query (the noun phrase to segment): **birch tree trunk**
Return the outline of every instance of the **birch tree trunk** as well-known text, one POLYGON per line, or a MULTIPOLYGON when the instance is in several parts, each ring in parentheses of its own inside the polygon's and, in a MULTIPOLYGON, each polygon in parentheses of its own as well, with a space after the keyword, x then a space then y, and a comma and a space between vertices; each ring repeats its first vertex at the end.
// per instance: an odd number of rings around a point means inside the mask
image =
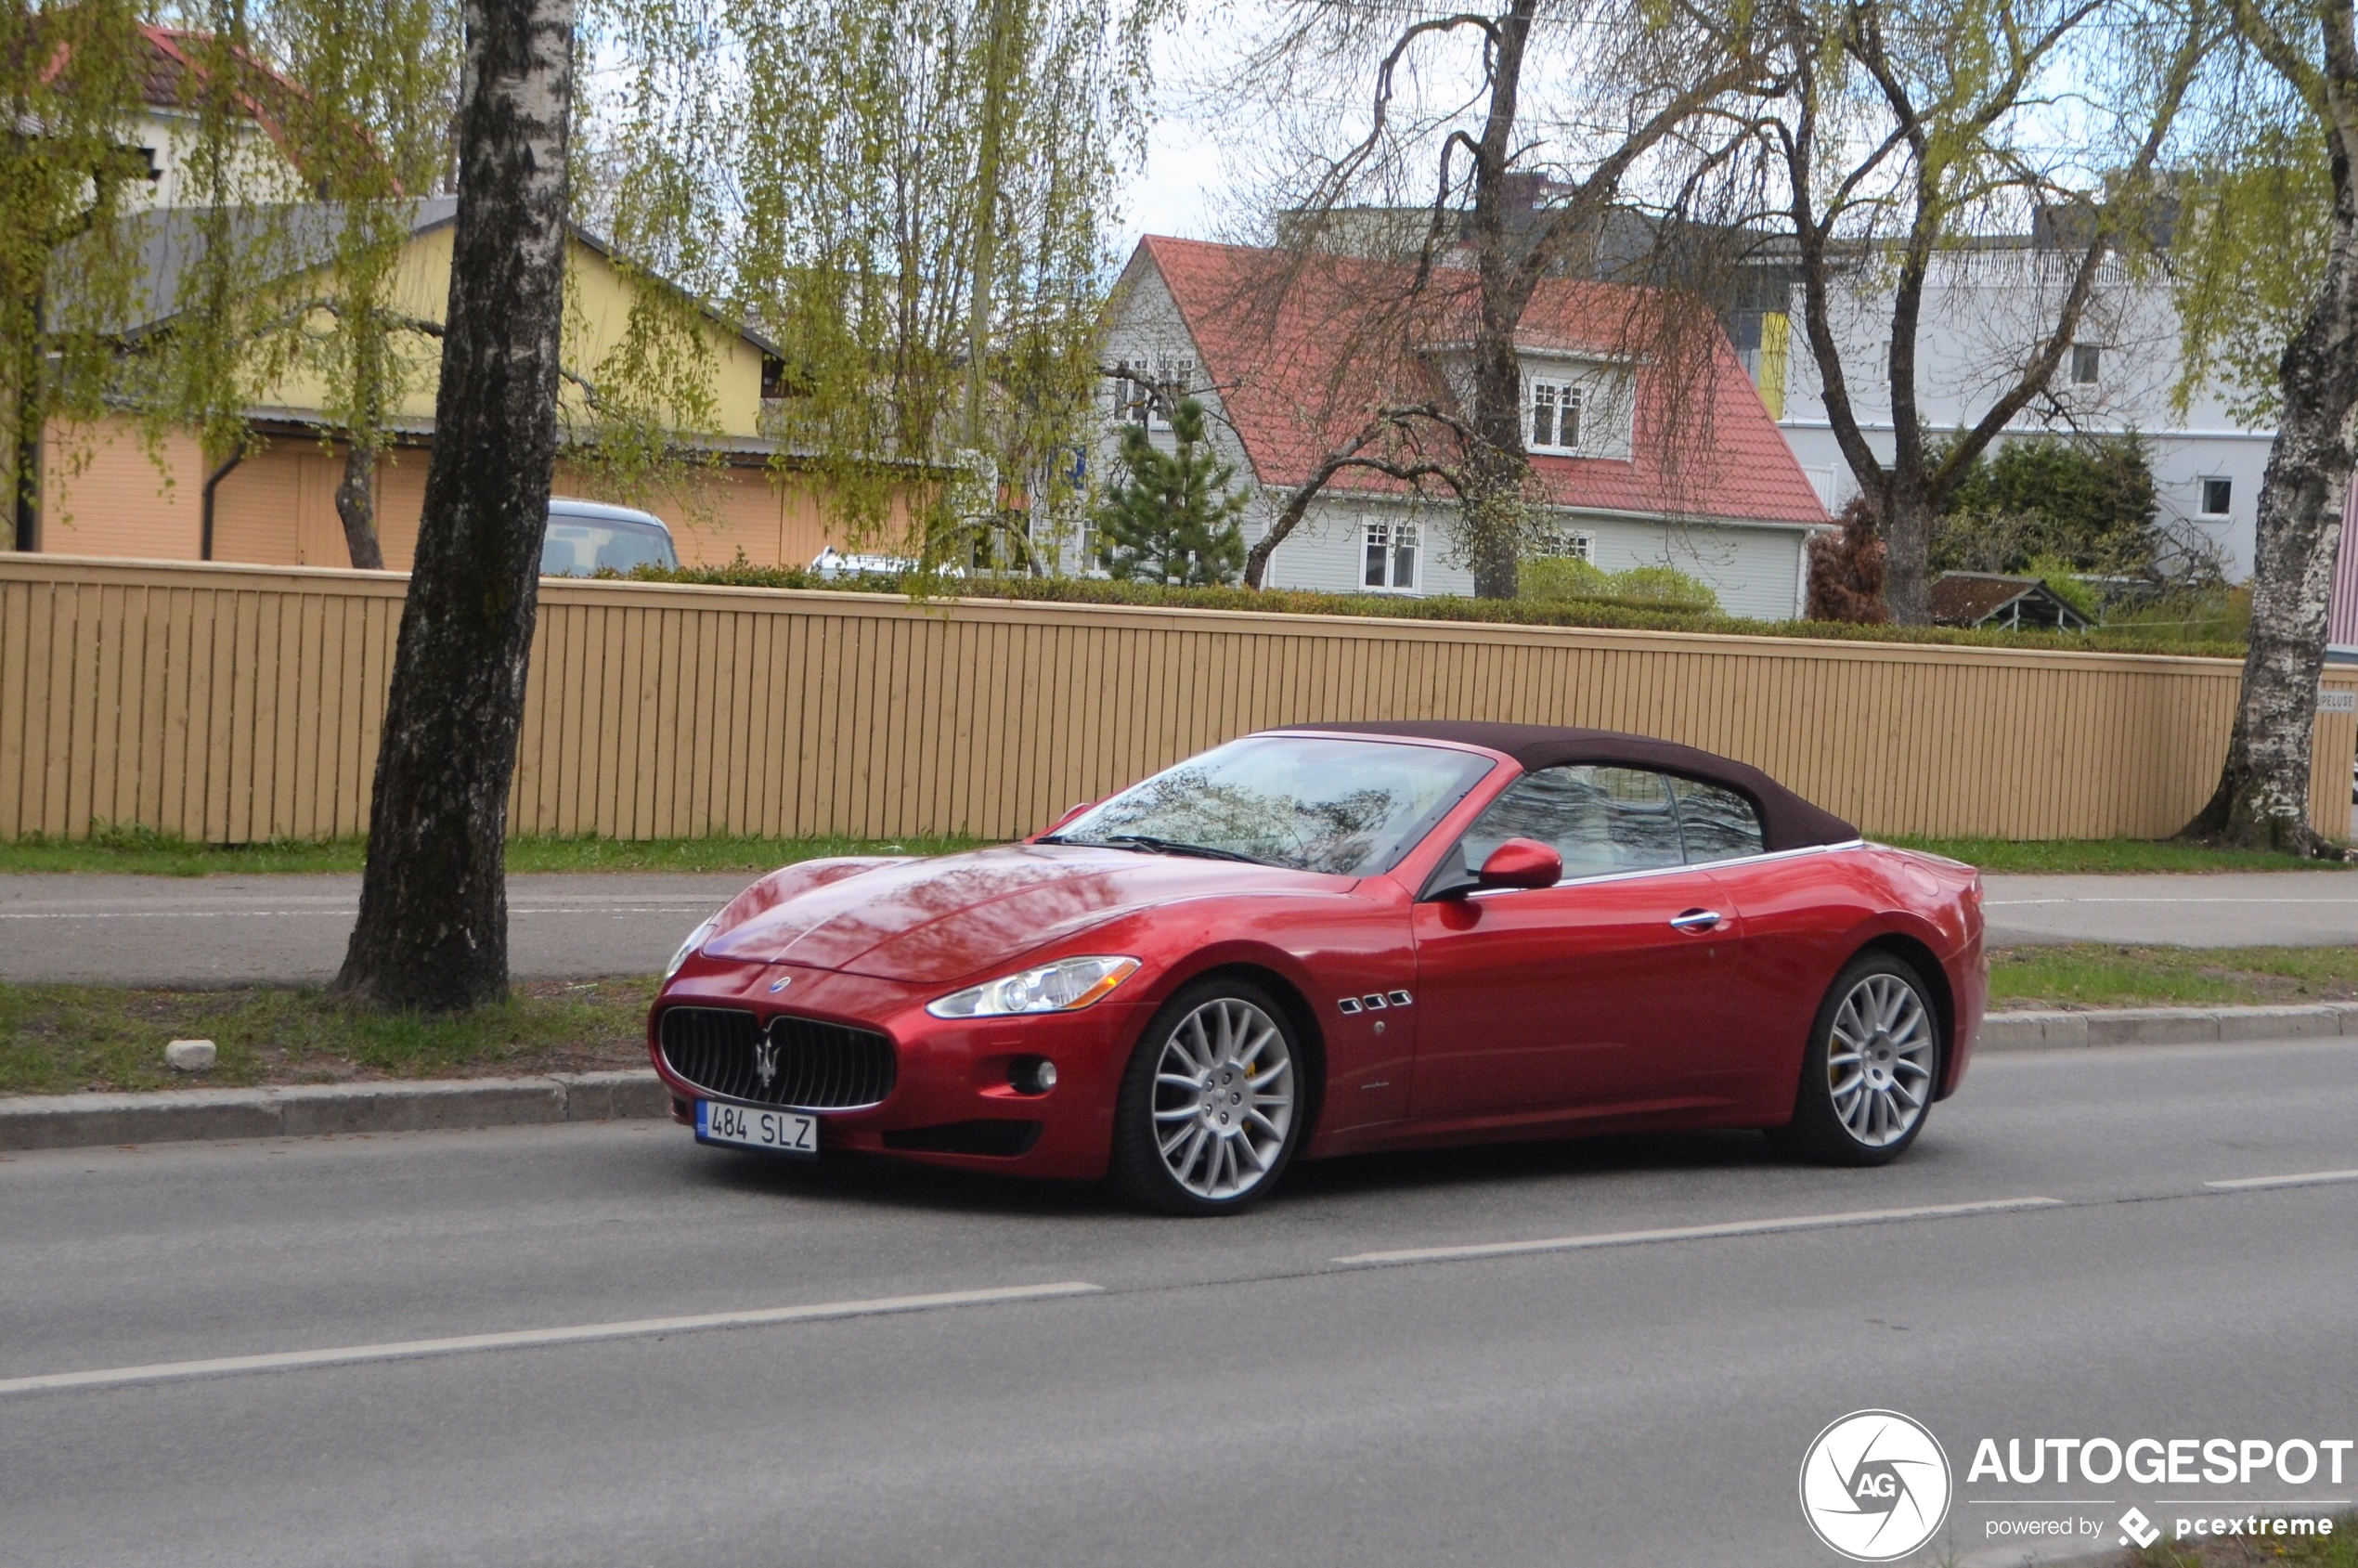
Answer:
POLYGON ((375 491, 376 452, 356 440, 348 446, 343 472, 333 499, 346 542, 351 565, 356 569, 382 569, 384 564, 375 523, 375 491))
POLYGON ((466 0, 458 206, 433 456, 375 774, 370 832, 360 908, 337 991, 387 1008, 447 1013, 504 999, 509 983, 503 854, 507 807, 537 608, 538 573, 555 452, 575 17, 574 0, 466 0))
POLYGON ((2352 417, 2358 405, 2358 190, 2353 190, 2352 155, 2358 147, 2358 50, 2352 47, 2351 14, 2345 6, 2337 30, 2328 6, 2326 90, 2333 191, 2331 246, 2316 305, 2281 361, 2282 415, 2259 499, 2251 631, 2237 716, 2222 777, 2211 799, 2183 833, 2235 845, 2324 857, 2339 853, 2308 823, 2313 724, 2326 639, 2331 580, 2353 467, 2352 417))
POLYGON ((2308 817, 2313 724, 2327 628, 2331 579, 2353 467, 2352 417, 2358 408, 2358 181, 2352 167, 2358 151, 2358 34, 2350 0, 2320 0, 2284 13, 2302 32, 2313 22, 2322 49, 2312 56, 2306 39, 2279 28, 2275 14, 2238 6, 2236 24, 2263 58, 2299 91, 2324 132, 2332 195, 2329 246, 2314 306, 2279 360, 2282 413, 2258 505, 2252 627, 2236 719, 2220 782, 2209 802, 2183 830, 2183 835, 2326 858, 2339 853, 2311 827, 2308 817))

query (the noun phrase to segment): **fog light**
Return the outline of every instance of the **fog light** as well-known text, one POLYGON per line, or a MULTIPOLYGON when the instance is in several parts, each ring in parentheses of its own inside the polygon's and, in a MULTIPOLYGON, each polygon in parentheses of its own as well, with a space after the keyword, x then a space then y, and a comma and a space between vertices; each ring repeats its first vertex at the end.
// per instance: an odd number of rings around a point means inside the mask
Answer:
POLYGON ((1043 1095, 1052 1089, 1057 1082, 1057 1071, 1054 1063, 1043 1057, 1028 1056, 1016 1058, 1009 1063, 1008 1076, 1011 1086, 1020 1093, 1030 1095, 1043 1095))

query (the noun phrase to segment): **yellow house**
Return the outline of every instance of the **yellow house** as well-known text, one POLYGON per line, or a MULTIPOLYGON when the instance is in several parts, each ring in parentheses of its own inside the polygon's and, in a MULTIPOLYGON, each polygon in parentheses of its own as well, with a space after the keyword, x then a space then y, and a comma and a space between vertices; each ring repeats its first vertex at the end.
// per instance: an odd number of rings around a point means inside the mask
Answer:
MULTIPOLYGON (((240 459, 209 467, 194 434, 169 434, 158 455, 129 417, 46 434, 34 550, 58 554, 341 566, 351 564, 333 499, 346 457, 321 415, 326 391, 316 376, 298 369, 282 375, 248 414, 257 440, 240 459)), ((780 363, 766 343, 712 318, 698 317, 716 462, 666 495, 611 495, 588 471, 560 460, 556 493, 622 501, 656 512, 671 528, 683 564, 725 564, 741 552, 751 564, 805 565, 830 542, 816 488, 762 434, 764 393, 774 389, 780 363)), ((400 435, 379 465, 376 523, 387 567, 407 570, 413 552, 432 440, 438 344, 419 336, 424 351, 393 421, 400 435)), ((567 369, 589 376, 625 336, 634 287, 596 239, 577 228, 569 243, 565 351, 567 369)), ((414 201, 408 240, 396 276, 393 307, 414 318, 439 324, 447 305, 456 198, 414 201)), ((193 209, 146 214, 149 298, 175 299, 177 269, 191 252, 193 209)), ((337 218, 333 208, 280 208, 273 214, 299 256, 306 242, 324 258, 337 218)))

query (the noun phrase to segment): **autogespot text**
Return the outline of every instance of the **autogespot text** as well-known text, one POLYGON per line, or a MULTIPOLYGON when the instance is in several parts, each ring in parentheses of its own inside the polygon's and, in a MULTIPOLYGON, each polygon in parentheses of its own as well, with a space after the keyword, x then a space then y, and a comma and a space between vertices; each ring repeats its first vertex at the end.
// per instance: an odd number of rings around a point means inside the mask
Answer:
POLYGON ((2010 1438, 2002 1464, 1995 1438, 1981 1439, 1967 1477, 1968 1485, 1985 1480, 2028 1484, 2077 1479, 2095 1484, 2108 1484, 2119 1479, 2148 1485, 2251 1484, 2268 1475, 2288 1485, 2303 1485, 2318 1479, 2321 1463, 2328 1467, 2327 1484, 2342 1484, 2346 1458, 2358 1440, 2146 1438, 2123 1442, 2101 1438, 2010 1438), (2054 1468, 2051 1478, 2047 1471, 2051 1455, 2054 1468))

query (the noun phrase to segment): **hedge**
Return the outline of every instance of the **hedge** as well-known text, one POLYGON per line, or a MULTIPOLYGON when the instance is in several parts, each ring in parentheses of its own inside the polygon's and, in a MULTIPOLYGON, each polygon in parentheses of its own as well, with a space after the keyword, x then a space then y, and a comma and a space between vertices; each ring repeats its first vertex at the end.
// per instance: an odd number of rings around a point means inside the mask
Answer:
POLYGON ((2242 658, 2246 649, 2240 642, 2175 640, 2133 628, 2098 628, 2085 634, 1763 620, 1667 607, 1658 602, 1609 599, 1513 601, 1440 596, 1423 598, 1237 588, 1185 588, 1093 578, 1007 577, 926 577, 861 574, 824 577, 802 568, 756 566, 742 561, 718 567, 638 567, 628 575, 630 579, 719 586, 908 594, 917 598, 957 598, 1566 627, 1618 630, 1665 630, 1799 639, 2242 658))

